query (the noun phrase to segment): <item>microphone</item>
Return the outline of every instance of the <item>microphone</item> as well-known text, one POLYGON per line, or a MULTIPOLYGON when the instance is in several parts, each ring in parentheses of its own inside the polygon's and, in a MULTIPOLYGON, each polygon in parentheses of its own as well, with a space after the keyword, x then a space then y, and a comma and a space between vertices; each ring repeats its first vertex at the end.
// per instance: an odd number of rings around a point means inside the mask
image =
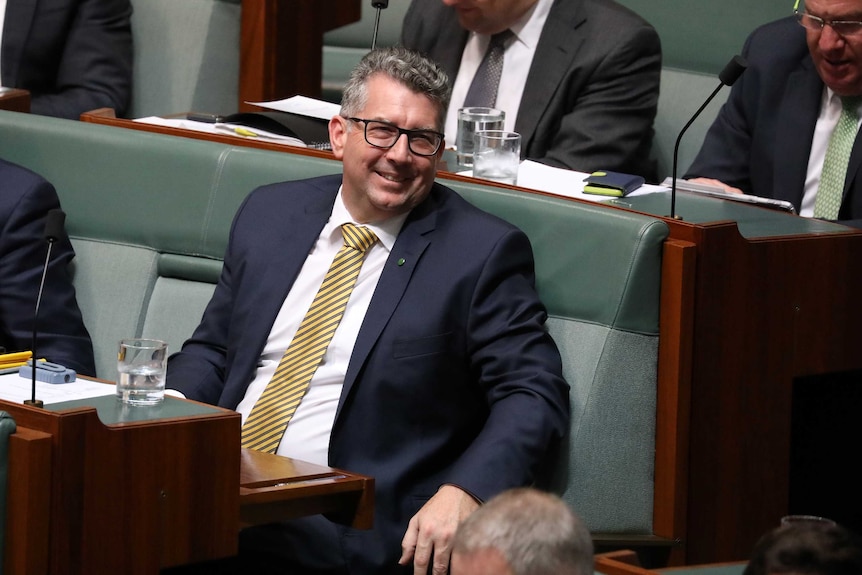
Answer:
POLYGON ((675 214, 678 153, 680 142, 684 133, 712 100, 723 86, 732 86, 746 69, 748 65, 746 60, 741 55, 735 55, 725 66, 719 74, 720 83, 683 127, 678 136, 675 143, 673 155, 671 202, 671 210, 670 217, 674 219, 683 219, 675 214))
POLYGON ((63 237, 64 231, 65 213, 60 209, 51 209, 47 214, 44 236, 48 244, 47 253, 36 301, 34 316, 32 336, 31 377, 32 390, 30 399, 23 402, 24 404, 39 407, 43 407, 43 402, 36 399, 36 389, 37 357, 36 345, 37 341, 37 326, 38 314, 52 249, 53 243, 63 237))
POLYGON ((388 0, 372 0, 371 6, 377 10, 373 32, 373 35, 371 48, 373 51, 376 47, 377 38, 379 29, 380 18, 381 14, 381 10, 388 8, 388 0))

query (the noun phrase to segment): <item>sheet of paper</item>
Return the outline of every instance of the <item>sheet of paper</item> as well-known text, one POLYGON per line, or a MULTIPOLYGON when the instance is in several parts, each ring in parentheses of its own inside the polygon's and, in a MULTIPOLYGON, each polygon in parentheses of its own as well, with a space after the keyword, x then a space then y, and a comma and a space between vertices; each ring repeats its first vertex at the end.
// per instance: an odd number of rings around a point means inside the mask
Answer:
POLYGON ((325 101, 298 95, 283 100, 268 102, 245 102, 249 104, 274 110, 312 117, 325 120, 329 120, 340 112, 340 105, 325 101))
POLYGON ((244 138, 256 139, 301 147, 306 147, 305 143, 296 138, 273 133, 258 129, 229 123, 209 123, 177 118, 166 118, 154 116, 135 119, 136 122, 216 134, 224 134, 244 138))
MULTIPOLYGON (((524 159, 519 168, 517 185, 523 187, 547 192, 562 196, 598 202, 613 199, 606 196, 584 193, 585 179, 590 174, 581 172, 553 167, 537 162, 524 159)), ((646 184, 629 195, 640 195, 670 190, 668 187, 646 184)), ((472 171, 465 171, 463 175, 472 175, 472 171)))
MULTIPOLYGON (((51 384, 39 381, 36 382, 36 398, 42 401, 45 405, 79 399, 111 395, 115 393, 115 385, 108 384, 77 378, 74 382, 58 384, 51 384)), ((0 398, 14 403, 22 403, 32 397, 32 382, 30 378, 21 377, 17 372, 0 376, 0 398)))

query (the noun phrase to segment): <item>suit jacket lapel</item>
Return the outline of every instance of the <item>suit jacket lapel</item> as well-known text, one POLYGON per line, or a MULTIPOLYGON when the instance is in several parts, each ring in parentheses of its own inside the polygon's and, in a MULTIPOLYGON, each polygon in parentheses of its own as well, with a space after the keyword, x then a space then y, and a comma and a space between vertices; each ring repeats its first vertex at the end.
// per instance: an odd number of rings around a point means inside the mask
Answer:
POLYGON ((801 205, 812 139, 820 108, 823 86, 810 58, 806 56, 797 70, 789 77, 776 119, 775 162, 773 166, 774 197, 790 201, 797 206, 801 205))
POLYGON ((0 48, 2 77, 0 84, 15 88, 18 82, 19 65, 22 57, 23 50, 29 34, 36 9, 39 0, 7 0, 5 20, 2 38, 2 48, 0 48))
POLYGON ((339 403, 336 420, 368 356, 401 300, 422 254, 431 242, 430 234, 436 226, 436 215, 434 198, 431 197, 411 212, 400 232, 385 265, 354 346, 339 403))
POLYGON ((330 195, 322 192, 322 197, 306 207, 304 211, 296 214, 291 220, 286 220, 268 250, 270 263, 260 279, 260 285, 267 288, 259 291, 259 300, 250 303, 254 308, 254 313, 249 315, 249 323, 268 322, 268 325, 240 330, 241 333, 257 334, 258 340, 243 342, 242 346, 250 351, 255 364, 260 356, 272 329, 273 324, 289 291, 292 287, 310 251, 331 214, 335 192, 330 195), (307 249, 282 249, 289 245, 306 245, 307 249))
POLYGON ((515 125, 515 131, 522 135, 522 146, 527 148, 535 133, 539 122, 553 98, 548 96, 559 90, 564 76, 571 66, 571 62, 583 45, 583 39, 576 34, 576 29, 585 22, 586 18, 580 9, 582 2, 562 2, 557 0, 552 7, 536 48, 526 82, 530 89, 524 91, 515 125))

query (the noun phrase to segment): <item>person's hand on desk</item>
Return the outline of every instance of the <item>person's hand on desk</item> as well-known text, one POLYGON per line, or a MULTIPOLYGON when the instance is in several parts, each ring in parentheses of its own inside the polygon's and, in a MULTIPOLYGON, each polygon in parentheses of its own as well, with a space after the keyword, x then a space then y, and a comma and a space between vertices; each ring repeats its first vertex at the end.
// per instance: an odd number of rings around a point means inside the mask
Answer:
POLYGON ((744 194, 742 190, 738 188, 730 186, 716 179, 699 177, 697 178, 693 178, 687 181, 708 185, 720 187, 725 191, 729 193, 744 194))
POLYGON ((428 574, 428 567, 433 557, 433 568, 431 572, 435 575, 445 575, 448 571, 452 541, 459 523, 479 507, 479 503, 470 495, 454 485, 443 485, 438 491, 410 520, 407 531, 402 541, 402 555, 398 563, 405 565, 413 561, 415 575, 424 575, 428 574))

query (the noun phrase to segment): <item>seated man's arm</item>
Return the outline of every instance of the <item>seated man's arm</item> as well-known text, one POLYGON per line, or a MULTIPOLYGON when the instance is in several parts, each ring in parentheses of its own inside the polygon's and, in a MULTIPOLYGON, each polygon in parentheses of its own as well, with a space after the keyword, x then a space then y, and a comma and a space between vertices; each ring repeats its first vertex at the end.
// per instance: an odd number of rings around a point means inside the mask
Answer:
MULTIPOLYGON (((655 167, 649 156, 653 134, 653 124, 657 110, 661 69, 661 50, 659 37, 654 29, 645 24, 627 31, 600 30, 593 34, 608 34, 615 40, 607 53, 598 53, 605 48, 594 48, 584 45, 579 50, 596 50, 592 57, 596 61, 584 63, 583 68, 574 68, 566 80, 571 85, 560 87, 571 92, 566 95, 570 100, 557 128, 540 122, 537 138, 541 140, 543 129, 555 134, 543 155, 537 157, 528 152, 528 157, 552 165, 587 172, 602 169, 638 174, 653 182, 656 178, 655 167)), ((606 42, 596 39, 600 45, 606 42)))
MULTIPOLYGON (((31 350, 35 305, 49 244, 44 235, 48 210, 60 208, 59 200, 53 186, 44 180, 22 169, 7 170, 0 163, 0 190, 4 197, 0 199, 0 292, 0 344, 9 351, 31 350)), ((75 254, 68 237, 64 237, 53 244, 40 305, 36 355, 70 368, 83 375, 96 376, 92 344, 80 312, 68 268, 75 254)))
POLYGON ((132 75, 132 43, 131 20, 132 8, 128 0, 80 0, 77 12, 73 17, 57 67, 56 80, 52 89, 31 89, 31 113, 76 119, 84 112, 103 107, 113 108, 119 117, 125 113, 130 99, 132 75))
POLYGON ((504 236, 489 255, 473 294, 470 320, 469 346, 472 350, 471 372, 475 374, 488 402, 490 413, 480 433, 459 458, 453 467, 447 481, 411 520, 403 541, 402 564, 413 560, 415 573, 425 573, 433 556, 434 573, 445 572, 448 565, 452 537, 459 522, 477 508, 479 503, 508 488, 531 484, 550 447, 562 438, 569 428, 568 385, 563 378, 560 354, 544 325, 547 314, 534 289, 533 262, 529 241, 521 231, 512 231, 504 236))
MULTIPOLYGON (((752 194, 750 167, 752 142, 751 129, 748 124, 744 98, 747 74, 743 74, 733 85, 729 96, 706 135, 700 150, 683 178, 723 187, 728 191, 736 193, 752 194)), ((748 57, 750 38, 743 51, 743 57, 748 57)))
POLYGON ((230 252, 229 248, 220 278, 213 295, 204 312, 202 320, 192 335, 183 345, 181 351, 169 356, 166 379, 166 390, 176 390, 184 397, 218 406, 224 385, 227 362, 228 339, 233 298, 229 256, 230 252))

